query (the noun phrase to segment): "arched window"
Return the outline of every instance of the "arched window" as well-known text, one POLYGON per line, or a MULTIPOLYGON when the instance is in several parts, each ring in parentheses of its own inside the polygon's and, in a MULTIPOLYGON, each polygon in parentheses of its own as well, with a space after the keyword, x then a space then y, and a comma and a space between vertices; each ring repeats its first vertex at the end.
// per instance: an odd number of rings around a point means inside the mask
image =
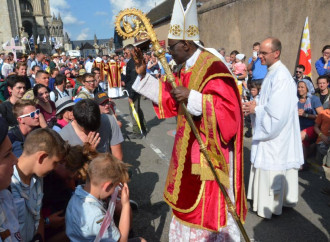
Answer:
POLYGON ((24 14, 32 14, 33 12, 33 8, 31 4, 28 0, 20 0, 20 5, 21 13, 24 14))

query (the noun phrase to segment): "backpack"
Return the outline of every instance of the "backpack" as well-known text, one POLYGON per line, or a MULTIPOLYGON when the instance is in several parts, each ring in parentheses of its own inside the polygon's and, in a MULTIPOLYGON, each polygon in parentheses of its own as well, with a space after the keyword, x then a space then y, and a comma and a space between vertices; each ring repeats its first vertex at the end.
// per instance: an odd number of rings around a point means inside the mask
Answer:
POLYGON ((75 96, 75 99, 90 99, 90 96, 85 92, 81 92, 75 96))
POLYGON ((77 95, 78 95, 81 90, 83 86, 83 85, 78 82, 77 82, 74 89, 73 90, 72 95, 73 97, 77 95))
POLYGON ((10 95, 9 94, 7 86, 8 88, 8 86, 6 81, 2 81, 4 82, 0 82, 0 100, 3 101, 7 100, 8 99, 10 95))
MULTIPOLYGON (((57 89, 55 87, 53 91, 55 95, 55 103, 58 99, 59 94, 60 95, 57 89)), ((67 90, 64 90, 65 93, 69 96, 70 96, 67 90)), ((61 97, 62 99, 62 96, 61 97)))
POLYGON ((3 62, 0 64, 0 77, 3 78, 2 74, 2 70, 3 62))

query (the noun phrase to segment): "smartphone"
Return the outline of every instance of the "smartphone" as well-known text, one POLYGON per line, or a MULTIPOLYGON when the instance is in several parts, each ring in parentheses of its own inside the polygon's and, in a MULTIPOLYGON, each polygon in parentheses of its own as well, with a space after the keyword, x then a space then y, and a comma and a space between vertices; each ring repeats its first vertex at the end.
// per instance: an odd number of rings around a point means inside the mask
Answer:
POLYGON ((257 51, 253 51, 253 57, 257 58, 258 56, 258 52, 257 51))

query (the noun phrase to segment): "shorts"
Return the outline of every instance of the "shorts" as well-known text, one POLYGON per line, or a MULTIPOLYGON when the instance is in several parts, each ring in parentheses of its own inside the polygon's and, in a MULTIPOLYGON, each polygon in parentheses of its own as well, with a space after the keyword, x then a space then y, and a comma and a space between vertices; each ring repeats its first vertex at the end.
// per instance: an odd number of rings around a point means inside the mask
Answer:
POLYGON ((312 127, 309 127, 303 130, 301 130, 307 134, 307 139, 303 140, 302 142, 305 147, 307 147, 311 145, 311 144, 316 142, 317 136, 317 135, 314 130, 314 126, 310 126, 312 127))

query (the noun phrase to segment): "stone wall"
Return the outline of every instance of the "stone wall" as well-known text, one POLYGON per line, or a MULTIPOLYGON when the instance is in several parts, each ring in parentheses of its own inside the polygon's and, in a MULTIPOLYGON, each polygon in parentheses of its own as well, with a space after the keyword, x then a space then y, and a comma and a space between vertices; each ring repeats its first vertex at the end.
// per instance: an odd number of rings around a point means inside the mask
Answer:
POLYGON ((330 17, 330 0, 212 0, 206 2, 198 9, 199 15, 200 38, 207 47, 213 47, 217 49, 221 47, 225 47, 227 55, 231 51, 235 49, 249 57, 252 55, 252 46, 254 42, 260 41, 269 36, 278 37, 282 43, 282 61, 289 69, 293 73, 298 57, 300 47, 300 43, 306 17, 309 16, 309 21, 312 61, 312 77, 315 82, 318 75, 315 69, 315 61, 321 57, 321 50, 323 46, 330 43, 330 27, 328 26, 330 17))
POLYGON ((19 34, 19 26, 21 25, 21 21, 18 17, 20 14, 19 4, 19 0, 0 0, 0 24, 1 22, 0 29, 0 42, 1 44, 7 41, 10 41, 12 37, 14 37, 19 34))

